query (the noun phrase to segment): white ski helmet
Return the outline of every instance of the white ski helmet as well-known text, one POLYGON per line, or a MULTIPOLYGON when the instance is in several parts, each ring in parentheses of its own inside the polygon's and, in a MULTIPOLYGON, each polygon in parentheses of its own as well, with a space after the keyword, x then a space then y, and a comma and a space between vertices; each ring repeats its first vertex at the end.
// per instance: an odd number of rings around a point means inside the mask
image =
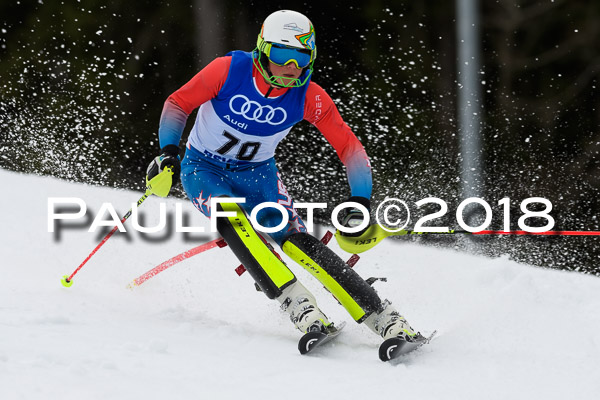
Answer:
POLYGON ((302 14, 292 10, 281 10, 273 13, 266 18, 257 39, 257 47, 255 51, 255 65, 266 80, 277 86, 282 86, 277 80, 282 77, 276 77, 271 74, 268 65, 268 60, 278 65, 286 65, 293 62, 299 68, 307 68, 301 77, 284 86, 303 86, 309 79, 313 71, 313 64, 316 57, 316 47, 314 27, 308 18, 302 14))
POLYGON ((291 47, 310 50, 312 52, 316 52, 315 34, 313 25, 308 18, 299 12, 288 10, 281 10, 273 13, 266 18, 263 24, 259 37, 259 41, 263 41, 269 43, 275 43, 291 47))

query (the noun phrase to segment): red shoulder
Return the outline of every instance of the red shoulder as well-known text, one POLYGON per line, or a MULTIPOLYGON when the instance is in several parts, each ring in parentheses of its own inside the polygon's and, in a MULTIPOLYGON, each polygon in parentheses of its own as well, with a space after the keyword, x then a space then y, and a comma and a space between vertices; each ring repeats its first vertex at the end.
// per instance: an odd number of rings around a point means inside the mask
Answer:
POLYGON ((332 106, 335 107, 332 99, 323 88, 316 83, 311 81, 308 86, 305 98, 304 119, 312 124, 316 124, 323 116, 323 115, 328 113, 332 106))

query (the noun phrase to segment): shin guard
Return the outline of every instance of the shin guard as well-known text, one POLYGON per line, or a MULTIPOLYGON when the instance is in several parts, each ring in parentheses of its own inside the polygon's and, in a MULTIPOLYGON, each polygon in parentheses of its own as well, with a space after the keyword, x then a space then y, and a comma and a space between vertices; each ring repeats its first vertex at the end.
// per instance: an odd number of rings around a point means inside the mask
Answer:
POLYGON ((325 286, 351 315, 359 323, 381 307, 381 300, 373 288, 344 262, 340 257, 320 241, 307 233, 299 233, 291 236, 285 241, 282 247, 284 252, 291 258, 305 268, 325 286))
POLYGON ((242 209, 236 203, 219 203, 217 207, 219 211, 229 211, 236 212, 235 216, 217 218, 217 229, 234 253, 257 283, 260 288, 270 299, 274 299, 281 295, 284 288, 296 281, 296 277, 291 271, 267 246, 256 232, 242 209))

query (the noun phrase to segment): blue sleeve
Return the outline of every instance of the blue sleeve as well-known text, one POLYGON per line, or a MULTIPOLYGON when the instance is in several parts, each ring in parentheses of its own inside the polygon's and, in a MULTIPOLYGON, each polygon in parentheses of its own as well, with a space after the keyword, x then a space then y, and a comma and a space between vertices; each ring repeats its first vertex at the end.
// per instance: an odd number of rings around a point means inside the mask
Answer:
POLYGON ((161 149, 168 145, 174 145, 178 146, 188 118, 188 114, 175 103, 168 99, 165 103, 162 112, 159 125, 159 130, 158 134, 159 138, 159 144, 161 149))
POLYGON ((351 191, 351 196, 358 196, 370 199, 372 192, 372 172, 370 166, 369 160, 364 150, 363 151, 355 153, 354 156, 349 158, 346 163, 348 181, 351 191))

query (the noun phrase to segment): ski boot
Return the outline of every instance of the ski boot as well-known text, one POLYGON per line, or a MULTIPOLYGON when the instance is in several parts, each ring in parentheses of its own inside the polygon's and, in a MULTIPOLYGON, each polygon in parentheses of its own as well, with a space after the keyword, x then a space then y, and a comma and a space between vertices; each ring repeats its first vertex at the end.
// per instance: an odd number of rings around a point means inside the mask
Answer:
POLYGON ((371 314, 364 322, 369 328, 385 340, 396 337, 398 337, 408 341, 412 341, 422 336, 421 334, 414 331, 407 321, 391 304, 387 299, 382 305, 383 310, 371 314))
POLYGON ((386 300, 382 305, 383 310, 372 314, 364 321, 367 326, 384 339, 383 343, 379 346, 379 358, 383 361, 390 361, 396 359, 417 349, 431 340, 435 332, 428 338, 424 337, 421 333, 415 332, 404 317, 386 300))
POLYGON ((282 311, 288 313, 292 322, 293 322, 297 329, 303 333, 314 332, 320 332, 327 333, 329 329, 333 328, 333 325, 321 311, 318 307, 314 296, 298 281, 286 288, 283 292, 277 299, 281 304, 282 311))
POLYGON ((289 314, 291 320, 294 324, 303 334, 298 343, 298 349, 301 354, 307 354, 338 336, 346 323, 342 322, 339 327, 334 326, 321 311, 317 306, 314 296, 299 282, 297 281, 284 290, 283 294, 276 299, 281 303, 281 309, 289 314))

